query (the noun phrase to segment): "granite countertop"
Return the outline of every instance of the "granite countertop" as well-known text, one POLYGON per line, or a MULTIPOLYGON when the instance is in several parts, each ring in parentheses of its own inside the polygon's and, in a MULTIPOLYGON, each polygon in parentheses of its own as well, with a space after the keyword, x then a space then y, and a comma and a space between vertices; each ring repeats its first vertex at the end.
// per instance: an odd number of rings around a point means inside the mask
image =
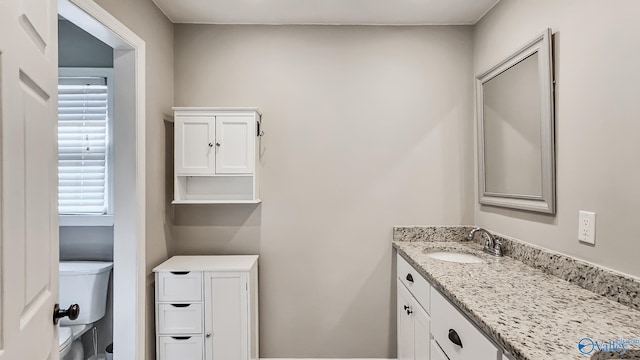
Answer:
POLYGON ((394 241, 393 245, 399 254, 417 269, 436 289, 442 293, 482 330, 518 360, 585 359, 640 359, 640 344, 630 346, 626 356, 609 353, 594 353, 588 356, 578 352, 578 342, 584 338, 600 341, 640 339, 640 311, 611 300, 562 279, 529 266, 508 256, 496 258, 481 252, 481 244, 469 242, 434 241, 426 242, 394 241), (484 263, 468 264, 442 261, 427 257, 427 251, 450 250, 470 253, 485 259, 484 263))

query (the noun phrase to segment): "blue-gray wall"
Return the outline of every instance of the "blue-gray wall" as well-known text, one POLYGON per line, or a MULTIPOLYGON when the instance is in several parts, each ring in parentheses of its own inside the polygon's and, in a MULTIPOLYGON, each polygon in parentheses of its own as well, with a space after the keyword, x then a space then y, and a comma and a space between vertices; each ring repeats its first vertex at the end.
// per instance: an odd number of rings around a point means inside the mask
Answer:
POLYGON ((59 67, 86 67, 109 68, 113 68, 113 49, 67 20, 58 20, 59 42, 59 67))

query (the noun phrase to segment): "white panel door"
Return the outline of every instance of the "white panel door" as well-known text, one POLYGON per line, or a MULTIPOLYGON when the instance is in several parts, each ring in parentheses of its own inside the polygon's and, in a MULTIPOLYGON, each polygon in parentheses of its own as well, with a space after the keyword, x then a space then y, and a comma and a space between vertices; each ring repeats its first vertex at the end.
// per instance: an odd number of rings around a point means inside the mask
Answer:
POLYGON ((0 251, 1 255, 0 284, 0 360, 41 360, 58 358, 57 330, 52 321, 53 308, 58 298, 57 170, 57 2, 53 0, 14 0, 0 2, 0 188, 0 251))
POLYGON ((412 296, 405 286, 398 280, 397 285, 397 359, 400 360, 413 360, 415 352, 414 337, 414 326, 413 305, 414 301, 412 296))
POLYGON ((205 275, 205 360, 248 360, 248 295, 246 273, 221 272, 219 273, 209 273, 205 275))
POLYGON ((413 310, 414 320, 414 360, 430 360, 430 345, 431 341, 430 330, 430 319, 428 314, 419 305, 415 299, 414 300, 413 310))
POLYGON ((254 172, 255 150, 255 118, 252 116, 237 116, 225 115, 216 117, 216 174, 250 174, 254 172))
POLYGON ((215 152, 213 148, 215 139, 215 117, 180 116, 176 118, 175 129, 175 171, 177 175, 213 175, 215 172, 215 152))

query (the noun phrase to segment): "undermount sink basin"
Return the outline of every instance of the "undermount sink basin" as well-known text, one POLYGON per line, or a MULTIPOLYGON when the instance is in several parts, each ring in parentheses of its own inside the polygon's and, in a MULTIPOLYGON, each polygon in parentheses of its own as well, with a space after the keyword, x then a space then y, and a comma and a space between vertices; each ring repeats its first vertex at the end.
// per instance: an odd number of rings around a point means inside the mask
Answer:
POLYGON ((427 256, 434 259, 451 262, 464 263, 482 263, 485 261, 480 258, 474 255, 465 253, 458 252, 439 251, 427 253, 427 256))

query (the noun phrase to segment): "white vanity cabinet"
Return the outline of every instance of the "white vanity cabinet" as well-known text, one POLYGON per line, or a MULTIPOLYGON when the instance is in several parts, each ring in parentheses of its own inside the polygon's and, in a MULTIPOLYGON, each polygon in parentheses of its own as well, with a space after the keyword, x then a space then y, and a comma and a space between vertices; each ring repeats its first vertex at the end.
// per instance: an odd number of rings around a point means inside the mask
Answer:
POLYGON ((398 360, 497 360, 502 359, 502 351, 479 330, 454 306, 442 295, 404 259, 398 254, 397 259, 397 289, 398 293, 397 312, 398 360))
POLYGON ((182 108, 175 108, 174 159, 174 204, 260 203, 257 161, 259 157, 259 148, 261 113, 255 108, 182 108))
POLYGON ((428 360, 430 357, 430 331, 429 298, 430 286, 426 280, 422 277, 402 258, 398 256, 397 261, 397 272, 398 276, 397 289, 397 322, 398 344, 397 348, 398 356, 398 360, 428 360))
POLYGON ((156 360, 257 360, 259 355, 258 346, 258 283, 257 264, 258 256, 174 256, 154 269, 156 281, 156 360))

